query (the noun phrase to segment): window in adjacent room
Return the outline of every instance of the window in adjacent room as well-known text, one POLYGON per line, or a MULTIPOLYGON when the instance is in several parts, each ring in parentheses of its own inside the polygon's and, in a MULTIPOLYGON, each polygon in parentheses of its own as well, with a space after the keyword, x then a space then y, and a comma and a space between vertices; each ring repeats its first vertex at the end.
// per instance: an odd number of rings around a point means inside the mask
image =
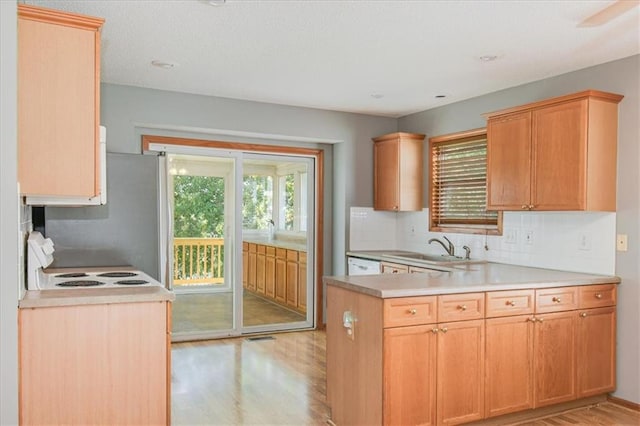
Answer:
POLYGON ((502 212, 486 211, 487 175, 487 143, 486 128, 478 129, 435 137, 429 139, 430 151, 429 163, 430 197, 429 205, 430 209, 430 231, 500 235, 502 224, 502 212))

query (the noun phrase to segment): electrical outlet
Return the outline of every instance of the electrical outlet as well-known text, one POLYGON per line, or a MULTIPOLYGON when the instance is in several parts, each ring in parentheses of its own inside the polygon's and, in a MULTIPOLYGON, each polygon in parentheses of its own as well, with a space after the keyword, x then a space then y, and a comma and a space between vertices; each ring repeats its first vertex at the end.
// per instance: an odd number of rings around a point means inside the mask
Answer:
POLYGON ((534 240, 534 232, 531 230, 526 230, 524 233, 524 242, 529 245, 532 245, 534 240))
POLYGON ((617 251, 627 251, 628 247, 628 243, 627 236, 626 234, 618 234, 617 236, 616 243, 617 251))
POLYGON ((507 229, 505 233, 505 243, 510 244, 517 244, 518 240, 518 234, 517 229, 507 229))
POLYGON ((587 232, 584 232, 579 234, 578 245, 579 250, 588 251, 592 250, 591 249, 591 244, 592 238, 591 234, 587 232))

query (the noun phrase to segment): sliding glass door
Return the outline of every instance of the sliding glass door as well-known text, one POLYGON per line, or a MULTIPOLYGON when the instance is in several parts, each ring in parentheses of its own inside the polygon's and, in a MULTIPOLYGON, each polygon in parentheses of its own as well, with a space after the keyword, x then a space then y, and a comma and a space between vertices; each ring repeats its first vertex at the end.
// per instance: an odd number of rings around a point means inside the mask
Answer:
POLYGON ((187 147, 171 147, 165 156, 166 236, 166 278, 177 296, 173 306, 173 340, 189 340, 282 330, 309 328, 313 326, 314 284, 314 162, 312 158, 282 155, 270 155, 187 147))

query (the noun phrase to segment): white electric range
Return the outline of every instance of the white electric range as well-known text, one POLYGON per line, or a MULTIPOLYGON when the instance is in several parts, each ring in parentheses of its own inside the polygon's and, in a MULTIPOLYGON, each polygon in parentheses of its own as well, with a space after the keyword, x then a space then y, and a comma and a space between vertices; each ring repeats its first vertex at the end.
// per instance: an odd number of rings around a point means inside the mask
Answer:
POLYGON ((27 279, 27 290, 44 290, 102 288, 124 288, 158 286, 163 285, 145 273, 126 266, 118 267, 64 268, 48 270, 44 269, 53 262, 54 245, 51 239, 43 237, 41 233, 35 231, 30 233, 28 240, 27 279))

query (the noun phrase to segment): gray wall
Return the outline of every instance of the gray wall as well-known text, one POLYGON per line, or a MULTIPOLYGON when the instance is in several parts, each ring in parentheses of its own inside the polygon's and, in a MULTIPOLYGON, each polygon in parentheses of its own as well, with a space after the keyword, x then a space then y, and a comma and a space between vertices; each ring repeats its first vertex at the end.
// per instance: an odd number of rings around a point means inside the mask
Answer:
POLYGON ((325 274, 343 274, 345 266, 344 255, 348 238, 348 211, 352 205, 372 205, 372 137, 397 130, 397 119, 245 101, 109 84, 103 84, 101 90, 101 123, 107 127, 108 139, 107 146, 108 152, 129 153, 140 153, 140 134, 178 135, 203 139, 248 142, 286 146, 296 146, 325 149, 325 252, 325 274), (194 133, 194 129, 219 129, 280 135, 319 140, 338 140, 343 141, 332 145, 321 143, 281 142, 259 137, 251 138, 210 133, 194 133), (154 128, 163 126, 166 130, 154 128))
POLYGON ((102 206, 94 206, 70 208, 46 208, 46 233, 56 244, 55 260, 51 267, 130 265, 159 280, 159 270, 158 247, 159 243, 158 224, 158 162, 156 157, 149 155, 119 154, 108 153, 107 158, 107 204, 102 206))
POLYGON ((617 93, 625 96, 619 106, 618 179, 617 190, 617 232, 629 235, 629 251, 616 253, 616 274, 621 277, 622 283, 619 287, 617 351, 618 369, 618 386, 615 396, 640 404, 640 341, 638 334, 640 323, 640 271, 638 261, 640 257, 640 176, 639 94, 640 56, 636 55, 628 58, 489 94, 453 104, 399 118, 399 131, 425 133, 429 137, 485 126, 485 121, 480 114, 534 101, 588 89, 595 89, 617 93))
POLYGON ((0 334, 0 425, 18 424, 18 411, 17 312, 18 288, 19 279, 18 270, 19 266, 18 251, 18 206, 16 168, 17 170, 16 115, 16 91, 17 85, 16 70, 17 66, 16 47, 17 42, 16 27, 17 21, 16 2, 0 1, 0 50, 2 57, 0 64, 0 220, 0 323, 1 327, 0 334))

